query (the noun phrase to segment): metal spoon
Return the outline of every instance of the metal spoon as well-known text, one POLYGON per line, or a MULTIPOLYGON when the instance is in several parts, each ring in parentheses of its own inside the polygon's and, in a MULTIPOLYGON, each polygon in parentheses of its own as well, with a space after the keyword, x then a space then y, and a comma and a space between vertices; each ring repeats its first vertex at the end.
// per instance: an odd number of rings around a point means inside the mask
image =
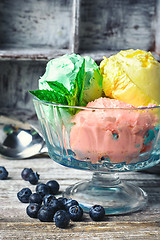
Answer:
POLYGON ((23 159, 33 157, 33 156, 48 152, 45 141, 44 140, 40 133, 33 127, 29 124, 9 118, 4 116, 0 116, 0 155, 6 158, 11 159, 23 159))

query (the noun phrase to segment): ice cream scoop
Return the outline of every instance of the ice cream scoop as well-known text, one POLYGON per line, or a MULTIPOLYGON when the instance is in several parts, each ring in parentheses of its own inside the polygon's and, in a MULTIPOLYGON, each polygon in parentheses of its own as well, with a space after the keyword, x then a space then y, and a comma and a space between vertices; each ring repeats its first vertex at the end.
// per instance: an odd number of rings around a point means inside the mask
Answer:
POLYGON ((104 57, 103 61, 100 64, 100 70, 103 77, 103 88, 105 95, 125 102, 131 104, 135 106, 146 106, 151 103, 158 105, 160 104, 160 63, 152 56, 151 52, 147 52, 142 50, 136 49, 138 50, 128 49, 130 50, 123 51, 123 50, 116 54, 108 58, 104 57))
POLYGON ((77 155, 82 161, 87 159, 93 163, 97 163, 103 160, 108 161, 113 163, 124 162, 128 163, 132 160, 133 162, 140 153, 147 152, 151 148, 153 139, 154 139, 156 133, 154 127, 156 117, 151 110, 136 109, 131 105, 115 99, 110 99, 104 97, 96 100, 87 104, 87 108, 83 111, 76 114, 73 120, 74 125, 71 129, 70 136, 70 144, 71 148, 77 155))

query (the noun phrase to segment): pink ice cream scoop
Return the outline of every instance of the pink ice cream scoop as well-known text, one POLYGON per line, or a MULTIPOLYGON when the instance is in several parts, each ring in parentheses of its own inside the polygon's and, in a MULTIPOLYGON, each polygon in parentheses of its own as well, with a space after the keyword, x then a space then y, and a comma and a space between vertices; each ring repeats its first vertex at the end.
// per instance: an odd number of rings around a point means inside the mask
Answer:
POLYGON ((131 105, 118 100, 106 98, 100 98, 87 104, 87 109, 81 111, 76 114, 73 120, 74 125, 73 126, 70 133, 70 144, 71 148, 76 154, 80 160, 90 160, 93 164, 106 158, 111 162, 116 163, 125 161, 127 163, 139 156, 139 152, 140 153, 147 151, 151 148, 155 130, 154 129, 155 115, 148 110, 136 109, 131 105), (146 140, 150 133, 150 141, 146 140))

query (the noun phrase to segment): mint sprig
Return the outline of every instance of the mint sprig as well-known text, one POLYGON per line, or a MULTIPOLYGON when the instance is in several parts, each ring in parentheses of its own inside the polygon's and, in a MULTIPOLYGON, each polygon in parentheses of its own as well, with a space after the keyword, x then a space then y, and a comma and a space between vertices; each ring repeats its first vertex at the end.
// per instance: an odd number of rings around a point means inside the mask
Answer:
MULTIPOLYGON (((84 58, 81 67, 79 67, 79 70, 75 78, 74 82, 72 82, 70 92, 61 82, 55 81, 46 81, 49 86, 52 89, 50 90, 46 90, 42 89, 42 90, 29 91, 30 93, 39 99, 43 101, 65 105, 76 106, 81 106, 82 104, 83 93, 85 77, 85 60, 84 58)), ((75 110, 70 108, 69 110, 73 115, 75 112, 75 110)))

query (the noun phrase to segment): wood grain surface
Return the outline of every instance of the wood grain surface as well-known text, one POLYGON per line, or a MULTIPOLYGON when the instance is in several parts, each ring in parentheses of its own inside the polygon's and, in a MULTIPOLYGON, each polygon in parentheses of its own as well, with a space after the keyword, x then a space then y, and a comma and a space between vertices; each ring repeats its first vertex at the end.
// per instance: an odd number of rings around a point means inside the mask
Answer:
POLYGON ((146 208, 141 211, 130 214, 115 216, 106 216, 104 220, 100 222, 95 222, 91 220, 87 213, 84 214, 84 218, 82 222, 71 222, 67 229, 60 229, 56 227, 54 223, 43 223, 36 219, 32 219, 27 216, 25 211, 28 204, 21 203, 17 198, 17 192, 24 187, 29 187, 34 193, 35 189, 35 186, 28 183, 21 178, 21 171, 26 167, 31 167, 32 169, 40 174, 40 182, 47 182, 48 180, 55 179, 60 183, 60 194, 57 196, 61 196, 62 192, 70 185, 82 180, 90 179, 93 173, 71 169, 62 166, 56 163, 48 157, 44 157, 40 157, 24 160, 8 160, 0 157, 0 165, 5 166, 9 173, 8 180, 0 180, 0 239, 6 239, 10 240, 15 239, 19 240, 26 239, 53 239, 67 239, 65 240, 73 239, 77 240, 82 239, 100 240, 101 239, 123 239, 121 240, 129 239, 146 240, 151 239, 160 240, 160 175, 139 172, 119 174, 121 179, 136 184, 141 187, 147 192, 149 200, 146 208))

